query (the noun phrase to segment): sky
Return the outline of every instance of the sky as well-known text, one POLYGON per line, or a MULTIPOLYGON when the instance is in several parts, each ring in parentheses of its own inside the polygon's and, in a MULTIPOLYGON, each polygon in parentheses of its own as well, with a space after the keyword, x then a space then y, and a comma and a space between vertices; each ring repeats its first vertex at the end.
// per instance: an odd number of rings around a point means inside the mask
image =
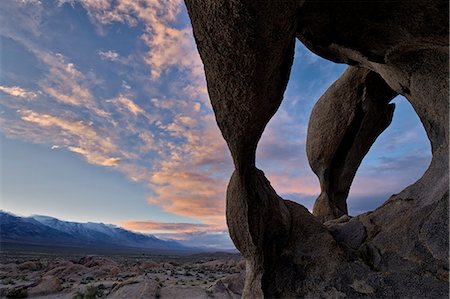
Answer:
MULTIPOLYGON (((0 6, 0 93, 1 209, 23 216, 39 214, 70 221, 111 223, 133 230, 213 248, 233 248, 225 223, 225 190, 233 169, 231 157, 217 127, 207 93, 202 63, 197 52, 189 20, 183 2, 179 0, 1 0, 0 6)), ((265 130, 257 150, 257 166, 263 170, 281 197, 296 201, 311 210, 314 201, 320 191, 318 180, 308 165, 305 148, 307 126, 312 107, 329 85, 342 74, 346 66, 327 61, 313 54, 297 41, 293 68, 282 105, 265 130)), ((421 177, 431 160, 431 149, 423 127, 410 104, 402 97, 397 96, 393 122, 372 147, 357 173, 348 198, 349 214, 354 215, 371 210, 421 177)))

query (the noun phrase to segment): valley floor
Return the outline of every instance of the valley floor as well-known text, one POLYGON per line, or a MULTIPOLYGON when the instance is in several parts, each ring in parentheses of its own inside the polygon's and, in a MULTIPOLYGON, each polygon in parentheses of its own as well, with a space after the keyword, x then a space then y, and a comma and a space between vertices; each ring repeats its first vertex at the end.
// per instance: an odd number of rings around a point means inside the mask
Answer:
POLYGON ((178 256, 156 255, 90 255, 86 256, 57 254, 17 253, 10 253, 2 252, 0 258, 0 298, 17 298, 96 298, 240 298, 243 288, 245 272, 245 262, 240 256, 233 254, 202 254, 178 256))

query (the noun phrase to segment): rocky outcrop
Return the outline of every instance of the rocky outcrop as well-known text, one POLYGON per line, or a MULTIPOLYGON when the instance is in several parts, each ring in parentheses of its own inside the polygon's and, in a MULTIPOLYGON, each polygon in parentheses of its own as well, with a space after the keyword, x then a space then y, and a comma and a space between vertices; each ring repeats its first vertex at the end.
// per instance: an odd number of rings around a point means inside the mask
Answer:
POLYGON ((392 90, 378 74, 370 70, 356 67, 349 67, 346 71, 325 93, 317 102, 312 112, 308 128, 307 149, 308 158, 312 169, 319 178, 322 192, 316 201, 313 213, 323 221, 335 219, 348 213, 346 201, 351 185, 357 170, 363 159, 376 139, 390 123, 393 115, 394 105, 389 103, 397 93, 392 90))
POLYGON ((48 275, 43 277, 37 286, 31 288, 29 292, 28 292, 30 296, 45 295, 53 294, 59 292, 61 289, 61 282, 58 278, 53 276, 48 275))
POLYGON ((138 276, 129 279, 119 284, 113 288, 109 297, 112 298, 158 298, 156 294, 157 294, 159 287, 158 282, 153 279, 149 278, 145 276, 138 276))
POLYGON ((209 94, 218 125, 230 150, 235 167, 227 192, 227 222, 233 242, 246 259, 246 279, 243 296, 249 298, 264 297, 428 297, 433 298, 448 297, 448 5, 447 1, 310 1, 306 0, 270 1, 186 0, 198 49, 204 65, 209 94), (295 37, 315 53, 330 60, 352 65, 320 98, 311 115, 307 140, 308 160, 319 179, 322 191, 314 206, 314 215, 297 203, 282 199, 271 186, 264 173, 255 167, 255 155, 257 144, 266 125, 281 103, 292 63, 295 37), (405 96, 415 109, 430 139, 433 157, 430 166, 421 179, 398 194, 394 195, 376 210, 353 218, 347 216, 346 198, 358 167, 376 139, 390 123, 394 108, 389 102, 397 94, 405 96))

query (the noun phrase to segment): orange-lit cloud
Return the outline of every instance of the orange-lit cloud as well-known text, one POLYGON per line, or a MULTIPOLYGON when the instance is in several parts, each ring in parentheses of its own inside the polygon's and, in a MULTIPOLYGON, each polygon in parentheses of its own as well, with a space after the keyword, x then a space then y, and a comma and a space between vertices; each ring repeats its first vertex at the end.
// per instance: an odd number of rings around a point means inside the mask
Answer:
POLYGON ((276 189, 278 193, 284 193, 301 194, 311 196, 316 196, 320 194, 320 188, 319 183, 317 179, 313 174, 309 175, 299 176, 300 175, 294 176, 287 174, 275 174, 271 175, 268 175, 268 178, 271 182, 272 186, 276 189))
MULTIPOLYGON (((82 0, 80 2, 87 11, 92 21, 104 25, 116 22, 126 23, 132 26, 136 26, 141 21, 145 26, 145 32, 140 36, 149 49, 144 60, 150 67, 150 74, 153 79, 158 79, 164 71, 171 67, 175 67, 179 70, 187 70, 191 76, 199 77, 203 77, 203 71, 202 64, 192 37, 192 31, 190 27, 179 28, 171 25, 176 19, 181 10, 183 3, 181 0, 145 0, 141 1, 127 0, 119 0, 115 1, 103 0, 82 0)), ((115 61, 119 59, 119 55, 115 51, 98 52, 102 58, 115 61)), ((61 0, 60 5, 65 2, 73 2, 61 0)))
POLYGON ((45 79, 40 82, 41 90, 56 100, 62 103, 75 106, 82 106, 102 117, 108 116, 107 112, 99 108, 91 91, 90 90, 89 85, 92 80, 88 80, 85 75, 80 72, 76 67, 74 63, 68 62, 66 57, 59 53, 55 54, 38 51, 37 55, 48 67, 48 73, 45 79))
MULTIPOLYGON (((42 73, 36 82, 41 90, 29 91, 17 86, 0 86, 2 92, 10 95, 6 104, 10 113, 0 114, 0 127, 6 136, 30 141, 69 151, 82 156, 88 163, 111 168, 122 173, 131 180, 148 186, 148 203, 160 207, 166 212, 194 219, 202 224, 183 224, 128 221, 124 225, 128 228, 144 231, 160 231, 181 238, 180 233, 216 232, 225 229, 225 200, 226 186, 233 169, 229 152, 216 124, 208 97, 202 68, 189 25, 182 26, 176 21, 183 4, 181 0, 58 0, 59 5, 66 3, 83 6, 91 20, 100 32, 103 25, 107 34, 108 24, 119 23, 142 30, 136 36, 140 49, 130 48, 125 57, 114 50, 94 50, 95 58, 105 66, 120 66, 114 88, 102 83, 108 76, 98 79, 90 67, 83 68, 82 62, 52 51, 36 38, 35 43, 11 35, 13 39, 33 53, 41 65, 42 73), (137 64, 144 64, 145 70, 138 74, 133 73, 137 64), (36 101, 20 101, 12 96, 20 98, 32 98, 36 101), (134 91, 143 86, 139 92, 134 91)), ((305 155, 306 124, 300 122, 292 112, 281 108, 267 127, 258 148, 257 163, 280 195, 314 198, 320 193, 318 180, 309 168, 305 155)), ((381 179, 362 175, 351 190, 355 194, 379 193, 379 189, 392 190, 401 183, 394 177, 381 179)), ((19 1, 22 8, 26 5, 19 1)))
POLYGON ((186 126, 180 126, 180 135, 186 137, 186 142, 179 147, 174 148, 170 155, 160 165, 150 178, 150 185, 156 195, 148 198, 149 203, 160 205, 164 210, 175 214, 198 219, 207 224, 225 224, 225 195, 227 183, 232 170, 231 159, 225 144, 216 125, 211 122, 211 118, 207 117, 202 124, 201 129, 193 130, 186 126))
POLYGON ((7 86, 0 85, 0 91, 1 91, 12 96, 26 99, 31 100, 31 99, 35 99, 37 96, 38 95, 34 92, 28 91, 25 89, 18 86, 7 87, 7 86))
MULTIPOLYGON (((112 157, 111 155, 118 154, 119 150, 116 144, 108 137, 100 136, 96 130, 91 126, 81 121, 74 121, 65 119, 47 114, 42 114, 32 111, 27 110, 19 112, 23 121, 32 123, 41 127, 50 129, 49 131, 57 132, 57 135, 49 134, 48 138, 53 135, 56 140, 61 144, 67 147, 68 149, 85 157, 88 162, 92 164, 104 166, 113 166, 118 165, 120 161, 120 157, 112 157), (58 138, 58 136, 64 137, 66 138, 58 138)), ((29 137, 33 138, 33 134, 29 137)), ((45 136, 40 136, 44 138, 45 136)))
POLYGON ((145 221, 125 221, 121 223, 121 226, 125 228, 130 230, 137 231, 145 233, 170 233, 174 234, 185 233, 221 233, 226 232, 226 228, 222 226, 209 225, 205 224, 197 223, 169 223, 159 222, 149 220, 145 221))
POLYGON ((110 167, 111 166, 116 166, 120 163, 121 159, 117 157, 106 157, 99 153, 93 152, 91 152, 87 150, 82 148, 69 146, 68 149, 73 152, 77 153, 84 156, 89 163, 97 165, 110 167))
POLYGON ((122 95, 119 95, 118 97, 114 99, 109 101, 110 102, 117 103, 120 107, 125 109, 129 112, 135 116, 137 116, 139 114, 143 114, 146 112, 134 102, 130 99, 122 95))

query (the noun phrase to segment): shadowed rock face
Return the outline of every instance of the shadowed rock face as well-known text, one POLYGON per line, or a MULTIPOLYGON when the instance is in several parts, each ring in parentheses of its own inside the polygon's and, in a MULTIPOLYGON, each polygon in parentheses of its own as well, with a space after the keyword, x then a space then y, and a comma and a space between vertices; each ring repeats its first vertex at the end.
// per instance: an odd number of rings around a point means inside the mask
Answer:
POLYGON ((376 139, 390 123, 393 115, 394 104, 388 104, 396 94, 384 81, 379 75, 372 71, 363 68, 349 67, 346 71, 325 93, 316 104, 312 112, 308 128, 307 149, 308 158, 312 169, 319 178, 322 191, 314 206, 314 214, 319 217, 322 221, 331 220, 347 214, 346 200, 354 177, 359 166, 365 156, 376 139))
POLYGON ((259 1, 217 0, 186 0, 199 52, 204 64, 209 93, 218 124, 231 152, 235 167, 227 192, 227 221, 232 239, 246 259, 247 267, 244 297, 398 297, 448 297, 448 34, 448 1, 281 1, 263 0, 259 1), (265 127, 280 105, 292 65, 295 37, 321 57, 352 65, 320 98, 313 110, 308 128, 307 151, 310 164, 320 181, 321 193, 314 206, 314 216, 299 204, 280 198, 255 163, 256 147, 265 127), (350 186, 361 161, 377 138, 391 122, 394 106, 388 102, 398 94, 405 96, 413 106, 424 126, 432 146, 432 162, 423 177, 400 193, 391 197, 377 210, 352 218, 348 217, 346 201, 350 186))

